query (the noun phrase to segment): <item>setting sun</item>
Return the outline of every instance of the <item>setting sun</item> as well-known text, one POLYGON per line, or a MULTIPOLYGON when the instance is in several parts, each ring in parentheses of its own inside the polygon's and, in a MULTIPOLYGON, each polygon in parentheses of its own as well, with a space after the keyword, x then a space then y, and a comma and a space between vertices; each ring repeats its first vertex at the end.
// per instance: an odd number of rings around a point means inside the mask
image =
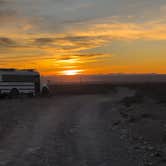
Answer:
POLYGON ((66 71, 62 71, 62 74, 70 76, 72 75, 76 75, 80 73, 82 70, 64 70, 66 71))

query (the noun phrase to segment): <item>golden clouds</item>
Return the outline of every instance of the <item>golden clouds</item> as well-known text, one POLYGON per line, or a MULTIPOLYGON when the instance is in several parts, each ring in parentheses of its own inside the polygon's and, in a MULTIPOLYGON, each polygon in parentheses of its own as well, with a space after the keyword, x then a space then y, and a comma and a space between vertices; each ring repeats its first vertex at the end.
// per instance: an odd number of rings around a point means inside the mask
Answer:
POLYGON ((121 22, 115 21, 109 22, 107 18, 106 20, 107 22, 102 21, 102 23, 94 23, 90 24, 86 27, 80 28, 82 27, 78 27, 78 28, 73 30, 72 33, 76 35, 77 34, 81 36, 87 36, 87 35, 92 37, 94 36, 103 37, 102 39, 108 42, 108 41, 112 39, 134 40, 140 39, 151 40, 166 40, 166 20, 164 17, 163 19, 152 21, 141 23, 125 22, 121 22))
MULTIPOLYGON (((111 59, 112 55, 110 50, 108 54, 104 51, 103 46, 111 43, 111 41, 117 40, 125 40, 129 41, 138 40, 166 40, 166 23, 164 19, 159 20, 140 23, 129 22, 109 21, 108 18, 106 20, 102 20, 102 22, 90 22, 86 25, 82 26, 81 24, 74 26, 73 24, 72 28, 68 28, 62 33, 53 33, 55 34, 48 33, 36 32, 31 34, 25 33, 26 30, 33 29, 33 25, 29 24, 25 24, 24 27, 25 31, 21 33, 18 31, 14 33, 10 32, 0 37, 0 60, 1 58, 0 66, 16 67, 22 67, 26 65, 26 68, 36 68, 46 74, 54 73, 55 74, 61 73, 63 71, 83 71, 83 73, 108 73, 112 71, 125 71, 129 72, 133 66, 120 66, 116 65, 110 66, 111 59), (93 51, 98 47, 102 53, 95 53, 98 51, 93 51)), ((145 71, 146 68, 141 67, 141 72, 145 71)), ((2 35, 2 30, 0 34, 2 35)))
MULTIPOLYGON (((83 51, 98 47, 102 47, 103 45, 112 42, 110 41, 115 39, 124 40, 135 40, 139 39, 150 40, 166 40, 166 22, 164 19, 153 21, 146 22, 142 23, 122 22, 114 21, 108 21, 108 17, 105 22, 103 19, 102 23, 90 23, 85 26, 81 26, 81 24, 71 28, 67 28, 62 34, 53 33, 53 34, 36 32, 31 34, 15 32, 15 34, 9 32, 5 34, 5 38, 1 33, 0 43, 2 39, 7 39, 11 41, 16 43, 18 47, 23 46, 27 48, 35 48, 42 49, 48 51, 54 49, 58 53, 65 53, 70 51, 70 53, 83 51)), ((33 25, 25 24, 25 29, 33 28, 33 25)))

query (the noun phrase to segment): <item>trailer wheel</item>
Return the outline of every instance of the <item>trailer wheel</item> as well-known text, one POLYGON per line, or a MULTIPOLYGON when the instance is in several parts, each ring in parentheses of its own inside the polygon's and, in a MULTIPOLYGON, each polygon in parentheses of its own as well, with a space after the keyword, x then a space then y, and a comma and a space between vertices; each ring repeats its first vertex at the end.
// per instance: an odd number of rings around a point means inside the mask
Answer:
POLYGON ((9 96, 10 94, 10 98, 11 96, 13 98, 18 96, 19 94, 19 92, 17 88, 13 88, 10 92, 9 96))

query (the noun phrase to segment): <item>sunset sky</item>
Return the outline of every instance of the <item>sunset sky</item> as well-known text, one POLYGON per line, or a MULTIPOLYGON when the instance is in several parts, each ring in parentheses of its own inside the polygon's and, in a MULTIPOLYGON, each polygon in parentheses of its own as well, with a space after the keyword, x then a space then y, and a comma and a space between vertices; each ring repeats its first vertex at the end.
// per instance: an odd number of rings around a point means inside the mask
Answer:
POLYGON ((44 75, 64 74, 68 75, 77 74, 97 74, 120 73, 166 73, 166 0, 0 0, 0 68, 34 68, 38 70, 44 75))

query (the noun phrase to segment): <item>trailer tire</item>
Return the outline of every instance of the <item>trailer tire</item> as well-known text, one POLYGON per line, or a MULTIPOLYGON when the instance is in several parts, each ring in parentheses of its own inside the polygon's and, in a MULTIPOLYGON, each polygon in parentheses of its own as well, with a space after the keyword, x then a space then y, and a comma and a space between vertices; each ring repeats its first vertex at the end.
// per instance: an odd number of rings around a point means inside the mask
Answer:
POLYGON ((19 90, 16 88, 12 88, 14 89, 11 89, 9 96, 12 98, 19 96, 19 90))

